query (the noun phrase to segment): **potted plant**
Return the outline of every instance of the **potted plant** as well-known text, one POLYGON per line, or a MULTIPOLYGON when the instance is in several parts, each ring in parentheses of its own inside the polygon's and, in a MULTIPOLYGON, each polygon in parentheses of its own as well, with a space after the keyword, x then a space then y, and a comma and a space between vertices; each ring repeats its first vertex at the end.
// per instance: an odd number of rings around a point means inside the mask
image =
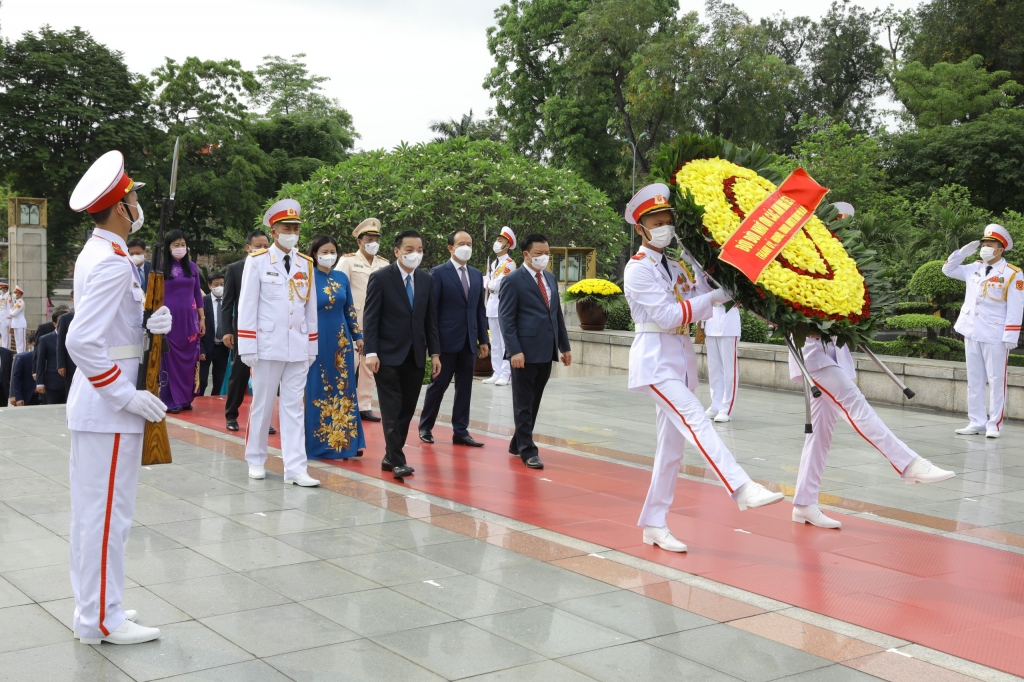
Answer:
POLYGON ((595 278, 580 280, 566 289, 561 300, 566 303, 574 301, 581 328, 587 331, 604 331, 610 313, 627 305, 621 288, 614 283, 603 279, 595 278))

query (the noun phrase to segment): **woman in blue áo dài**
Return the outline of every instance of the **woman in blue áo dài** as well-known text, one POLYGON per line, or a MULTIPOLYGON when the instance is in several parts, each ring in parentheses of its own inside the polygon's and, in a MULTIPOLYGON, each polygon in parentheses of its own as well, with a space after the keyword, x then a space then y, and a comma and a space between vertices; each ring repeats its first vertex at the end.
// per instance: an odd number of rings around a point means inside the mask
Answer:
POLYGON ((305 425, 307 458, 312 459, 346 459, 361 455, 365 444, 357 400, 356 383, 358 372, 356 353, 361 352, 363 343, 348 279, 344 273, 333 270, 338 254, 336 241, 328 236, 317 236, 313 242, 308 253, 317 265, 314 272, 319 334, 318 355, 307 373, 305 425))

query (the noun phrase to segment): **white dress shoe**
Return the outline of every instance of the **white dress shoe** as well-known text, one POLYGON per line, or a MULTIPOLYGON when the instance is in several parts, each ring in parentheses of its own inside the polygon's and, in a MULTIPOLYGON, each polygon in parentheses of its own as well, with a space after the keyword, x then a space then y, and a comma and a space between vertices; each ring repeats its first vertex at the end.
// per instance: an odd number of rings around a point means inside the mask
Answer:
POLYGON ((717 423, 723 423, 731 421, 731 416, 724 412, 720 412, 715 416, 714 421, 717 423))
POLYGON ((503 378, 505 377, 498 379, 495 383, 496 386, 505 386, 510 384, 510 378, 503 378))
POLYGON ((817 505, 810 505, 804 506, 794 505, 792 513, 792 518, 793 522, 813 525, 821 528, 840 529, 842 525, 841 522, 827 516, 821 511, 817 505))
POLYGON ((265 479, 266 475, 265 466, 249 466, 248 474, 249 478, 258 480, 265 479))
POLYGON ((922 457, 919 456, 907 466, 902 475, 906 484, 927 483, 932 483, 947 480, 954 477, 955 473, 951 471, 943 470, 922 457))
POLYGON ((139 625, 126 619, 118 628, 105 637, 99 638, 80 638, 82 644, 99 644, 103 642, 115 644, 136 644, 151 641, 159 638, 161 633, 159 629, 139 625))
POLYGON ((670 531, 666 528, 645 527, 643 533, 643 543, 649 545, 655 545, 668 551, 677 552, 687 552, 687 546, 683 543, 675 538, 670 531))
MULTIPOLYGON (((125 609, 124 612, 128 621, 135 622, 138 616, 137 610, 132 609, 125 609)), ((80 639, 80 633, 76 628, 74 631, 74 639, 80 639)), ((75 613, 77 619, 77 608, 75 613)))
POLYGON ((310 476, 305 472, 304 472, 296 476, 290 478, 286 478, 284 482, 293 484, 304 487, 315 487, 320 485, 320 481, 310 476))
POLYGON ((982 433, 983 429, 980 427, 976 427, 969 425, 969 426, 955 430, 955 433, 961 435, 977 435, 982 433))
POLYGON ((753 481, 746 482, 737 492, 736 501, 741 511, 751 508, 761 507, 781 501, 785 496, 781 493, 773 493, 762 485, 753 481))
POLYGON ((720 411, 716 410, 713 406, 708 408, 705 412, 706 416, 713 419, 717 414, 720 411))
POLYGON ((985 434, 987 438, 996 438, 996 439, 1000 438, 1001 432, 993 429, 994 430, 987 430, 985 434))
POLYGON ((484 384, 493 384, 497 382, 499 378, 496 374, 484 380, 481 382, 484 384))

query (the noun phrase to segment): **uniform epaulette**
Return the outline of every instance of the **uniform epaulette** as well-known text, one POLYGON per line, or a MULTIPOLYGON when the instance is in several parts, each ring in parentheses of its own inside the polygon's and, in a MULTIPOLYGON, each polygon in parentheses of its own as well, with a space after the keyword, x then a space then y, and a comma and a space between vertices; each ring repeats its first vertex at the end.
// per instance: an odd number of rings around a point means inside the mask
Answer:
POLYGON ((250 252, 249 256, 256 256, 261 255, 267 252, 269 250, 264 248, 265 249, 258 249, 251 252, 250 252))
POLYGON ((639 253, 631 257, 631 260, 642 260, 645 256, 645 254, 641 253, 639 253))
POLYGON ((313 258, 306 254, 301 252, 297 252, 299 256, 305 259, 310 262, 313 262, 313 258))
POLYGON ((1009 263, 1007 263, 1008 267, 1013 270, 1019 273, 1023 270, 1019 267, 1009 263))
POLYGON ((346 253, 341 256, 341 258, 346 258, 351 257, 355 255, 355 253, 346 253))
POLYGON ((127 254, 121 249, 120 245, 115 242, 111 242, 111 246, 114 253, 120 256, 127 257, 127 254))

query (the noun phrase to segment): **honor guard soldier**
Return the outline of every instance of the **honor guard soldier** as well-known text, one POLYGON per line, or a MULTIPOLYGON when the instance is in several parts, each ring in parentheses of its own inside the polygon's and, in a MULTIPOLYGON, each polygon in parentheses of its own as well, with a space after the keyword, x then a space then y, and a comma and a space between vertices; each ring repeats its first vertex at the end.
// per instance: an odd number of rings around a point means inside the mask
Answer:
POLYGON ((16 285, 10 295, 8 316, 11 332, 14 336, 16 351, 19 354, 25 352, 27 348, 27 321, 25 315, 25 303, 23 297, 24 292, 22 288, 16 285))
POLYGON ((249 467, 249 478, 265 479, 269 427, 276 395, 280 395, 280 428, 285 482, 307 487, 319 485, 319 481, 308 475, 304 428, 304 395, 307 371, 318 351, 316 297, 313 293, 313 260, 296 250, 300 227, 300 204, 291 198, 274 203, 264 216, 264 224, 271 229, 273 242, 269 248, 252 251, 244 266, 238 309, 238 351, 242 360, 251 370, 253 394, 246 434, 245 456, 249 467))
POLYGON ((637 331, 630 351, 628 388, 646 393, 656 403, 658 441, 653 467, 651 485, 638 524, 644 528, 643 541, 670 551, 686 552, 686 545, 675 538, 666 526, 667 513, 672 504, 685 442, 689 441, 698 449, 742 510, 774 503, 784 498, 782 494, 772 492, 750 479, 723 443, 694 393, 698 384, 696 358, 689 332, 689 324, 712 317, 713 304, 728 302, 729 296, 720 289, 711 289, 702 270, 689 260, 677 261, 667 257, 663 252, 675 236, 669 189, 665 184, 652 184, 640 190, 627 205, 625 218, 642 238, 642 246, 625 267, 624 290, 637 331))
MULTIPOLYGON (((335 269, 341 271, 348 277, 357 314, 357 319, 361 329, 363 324, 363 314, 369 277, 374 272, 388 266, 390 261, 377 255, 380 243, 381 222, 375 218, 370 218, 361 222, 352 232, 359 249, 356 253, 347 254, 340 259, 335 269)), ((357 384, 357 397, 361 419, 370 422, 380 422, 381 418, 372 411, 372 401, 375 384, 375 374, 366 367, 365 357, 359 355, 359 370, 357 384)))
POLYGON ((712 404, 705 413, 717 423, 730 422, 735 401, 738 384, 738 344, 741 334, 741 320, 739 310, 735 305, 727 311, 724 304, 716 303, 713 307, 713 317, 704 323, 705 345, 712 404))
POLYGON ((10 350, 10 320, 8 317, 10 310, 11 297, 9 293, 9 288, 7 282, 0 282, 0 347, 10 350))
POLYGON ((954 328, 964 336, 968 382, 968 426, 955 431, 962 435, 984 434, 990 438, 999 438, 1003 421, 1008 353, 1017 346, 1024 312, 1024 276, 1019 268, 1004 261, 1003 254, 1013 248, 1013 239, 1005 228, 997 224, 990 224, 985 229, 983 239, 972 242, 950 255, 941 270, 948 276, 967 283, 965 300, 954 328), (967 265, 960 264, 979 248, 981 259, 967 265), (987 411, 985 390, 986 380, 989 388, 987 411))
MULTIPOLYGON (((70 199, 71 210, 89 212, 96 226, 76 261, 74 273, 75 313, 65 345, 77 368, 67 403, 67 421, 72 433, 70 455, 70 576, 76 606, 73 627, 82 644, 133 644, 157 639, 161 631, 134 623, 136 612, 122 608, 125 577, 125 549, 133 518, 146 421, 158 422, 164 419, 166 406, 150 392, 136 388, 143 355, 143 294, 137 268, 129 261, 125 239, 143 226, 143 214, 136 192, 143 184, 133 182, 125 172, 122 153, 112 150, 96 161, 78 183, 70 199)), ((153 334, 167 334, 171 328, 171 314, 165 306, 151 314, 147 326, 153 334)))
POLYGON ((504 344, 500 329, 499 316, 500 286, 504 277, 515 271, 516 267, 515 261, 507 254, 518 246, 515 235, 510 227, 504 226, 501 230, 492 248, 497 255, 496 260, 491 263, 487 275, 486 284, 488 295, 486 306, 486 313, 490 333, 492 374, 490 378, 483 380, 483 384, 508 385, 511 380, 511 368, 510 361, 504 357, 504 344))

